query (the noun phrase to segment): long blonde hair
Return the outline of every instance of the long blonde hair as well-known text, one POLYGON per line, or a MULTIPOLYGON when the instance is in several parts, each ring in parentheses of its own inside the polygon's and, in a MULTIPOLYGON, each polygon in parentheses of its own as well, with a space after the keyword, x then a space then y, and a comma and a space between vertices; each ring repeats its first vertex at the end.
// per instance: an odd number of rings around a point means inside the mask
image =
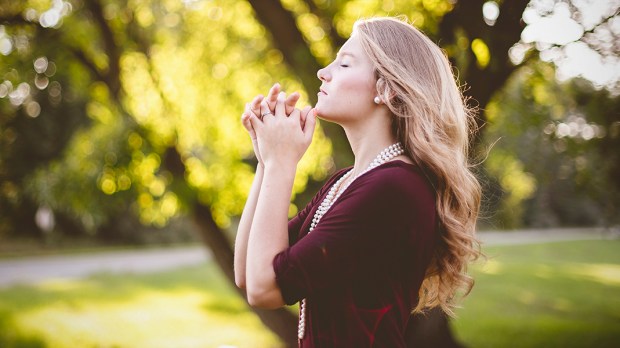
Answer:
POLYGON ((392 18, 375 18, 357 21, 353 33, 358 35, 362 46, 374 64, 377 91, 394 116, 393 130, 397 138, 404 146, 409 157, 430 175, 436 191, 436 207, 440 222, 439 229, 440 233, 432 259, 419 293, 419 301, 414 312, 438 306, 449 315, 454 315, 455 295, 462 288, 467 295, 473 286, 473 279, 466 273, 468 263, 480 256, 480 245, 475 236, 475 228, 480 204, 481 190, 480 185, 470 169, 468 155, 469 137, 475 124, 473 111, 467 107, 466 102, 456 82, 449 62, 440 48, 421 32, 403 20, 392 18))

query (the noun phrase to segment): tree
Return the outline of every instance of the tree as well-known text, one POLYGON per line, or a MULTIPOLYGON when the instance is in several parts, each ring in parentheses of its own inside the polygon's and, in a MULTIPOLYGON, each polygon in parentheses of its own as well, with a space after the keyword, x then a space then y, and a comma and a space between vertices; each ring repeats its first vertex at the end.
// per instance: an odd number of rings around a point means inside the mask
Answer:
MULTIPOLYGON (((274 81, 281 81, 287 90, 302 90, 305 100, 313 104, 318 84, 314 71, 329 61, 350 32, 353 22, 360 16, 399 13, 406 15, 444 48, 457 69, 470 101, 483 110, 516 71, 534 61, 535 51, 525 49, 521 61, 509 60, 525 26, 521 16, 529 1, 413 1, 397 0, 386 2, 321 0, 203 1, 146 0, 127 3, 115 0, 31 1, 5 2, 0 7, 0 75, 5 80, 0 83, 0 135, 3 147, 0 159, 1 211, 25 211, 23 219, 31 221, 38 206, 47 206, 86 233, 95 233, 120 214, 135 216, 144 225, 164 226, 182 213, 191 216, 222 271, 232 281, 232 250, 225 229, 240 212, 251 178, 254 163, 251 146, 238 122, 243 103, 274 81), (24 140, 43 137, 47 132, 53 135, 52 145, 24 140), (33 161, 23 160, 23 154, 46 153, 33 161), (496 8, 483 17, 482 6, 496 8)), ((350 162, 350 152, 338 127, 324 125, 329 141, 319 129, 312 147, 298 170, 295 192, 302 193, 307 185, 320 181, 334 166, 329 156, 333 143, 336 166, 350 162)), ((295 344, 295 317, 287 311, 257 311, 258 316, 289 345, 295 344)), ((435 311, 427 317, 416 317, 420 331, 438 333, 424 339, 428 343, 451 337, 445 318, 435 311)), ((482 112, 478 120, 480 128, 487 122, 488 113, 482 112)), ((597 29, 590 29, 576 40, 586 40, 597 29)), ((417 341, 422 337, 418 331, 410 338, 417 341)))
MULTIPOLYGON (((70 139, 50 163, 35 163, 24 180, 22 193, 60 213, 67 214, 93 232, 124 211, 134 210, 144 224, 163 225, 182 212, 192 216, 202 237, 224 274, 234 283, 232 271, 232 249, 224 229, 230 222, 230 217, 240 213, 253 171, 252 149, 238 120, 243 102, 260 92, 257 88, 277 79, 290 88, 301 89, 280 65, 281 55, 260 39, 261 29, 256 21, 236 22, 233 14, 251 14, 251 9, 244 1, 228 2, 225 8, 210 3, 200 10, 178 3, 151 1, 123 7, 121 2, 92 0, 81 3, 64 1, 45 4, 24 2, 2 7, 3 35, 15 50, 2 66, 22 72, 14 76, 6 94, 13 96, 21 93, 15 86, 36 84, 42 73, 32 76, 40 57, 54 64, 58 72, 72 80, 61 86, 64 95, 59 102, 76 107, 73 113, 88 121, 86 127, 72 129, 70 139)), ((299 165, 295 191, 302 191, 309 176, 323 177, 329 168, 329 142, 318 131, 312 153, 299 165)), ((283 309, 279 311, 255 310, 259 317, 286 343, 296 342, 295 330, 296 320, 291 312, 283 309)), ((56 92, 44 86, 39 93, 25 93, 21 103, 3 103, 11 119, 25 116, 31 103, 42 103, 56 92)), ((12 163, 3 162, 2 166, 7 169, 12 163)))
POLYGON ((617 155, 612 149, 617 148, 619 136, 612 131, 619 120, 616 111, 620 98, 611 96, 607 90, 595 90, 590 83, 581 79, 575 79, 565 83, 549 84, 556 72, 553 66, 540 61, 519 71, 506 85, 503 90, 486 108, 491 124, 484 137, 498 140, 485 166, 508 190, 495 219, 507 227, 538 227, 612 225, 618 222, 618 197, 617 155))

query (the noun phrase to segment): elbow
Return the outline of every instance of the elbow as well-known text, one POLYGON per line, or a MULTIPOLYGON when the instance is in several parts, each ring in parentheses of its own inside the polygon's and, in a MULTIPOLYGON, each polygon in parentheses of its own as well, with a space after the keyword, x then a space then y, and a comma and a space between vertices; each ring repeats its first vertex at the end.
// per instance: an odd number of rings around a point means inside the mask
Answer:
POLYGON ((277 309, 283 307, 285 304, 280 295, 279 294, 251 291, 249 288, 246 293, 247 293, 247 299, 250 306, 254 308, 267 309, 277 309))
POLYGON ((240 289, 245 289, 246 287, 245 276, 239 272, 235 271, 235 285, 240 289))
POLYGON ((236 286, 240 289, 245 289, 246 287, 245 281, 242 279, 240 279, 236 278, 235 281, 236 286))
POLYGON ((248 293, 247 299, 250 306, 254 308, 267 309, 272 309, 267 307, 263 300, 261 298, 256 296, 252 296, 249 294, 248 293))

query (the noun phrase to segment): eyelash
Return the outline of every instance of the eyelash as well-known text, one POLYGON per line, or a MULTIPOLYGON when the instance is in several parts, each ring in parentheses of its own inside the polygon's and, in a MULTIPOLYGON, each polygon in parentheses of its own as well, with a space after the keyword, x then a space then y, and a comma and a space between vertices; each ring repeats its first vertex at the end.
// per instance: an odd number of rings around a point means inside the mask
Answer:
POLYGON ((340 64, 341 67, 349 67, 349 65, 344 64, 340 64))

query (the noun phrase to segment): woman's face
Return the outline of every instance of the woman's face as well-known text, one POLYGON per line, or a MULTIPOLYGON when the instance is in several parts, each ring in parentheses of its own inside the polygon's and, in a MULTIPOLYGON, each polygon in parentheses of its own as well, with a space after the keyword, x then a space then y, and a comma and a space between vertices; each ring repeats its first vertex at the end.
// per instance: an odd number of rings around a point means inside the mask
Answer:
POLYGON ((341 48, 335 60, 330 64, 316 73, 322 83, 315 108, 319 117, 326 120, 342 124, 357 120, 363 119, 375 105, 373 101, 376 95, 376 81, 374 75, 374 71, 371 61, 362 48, 357 35, 352 35, 341 48))

